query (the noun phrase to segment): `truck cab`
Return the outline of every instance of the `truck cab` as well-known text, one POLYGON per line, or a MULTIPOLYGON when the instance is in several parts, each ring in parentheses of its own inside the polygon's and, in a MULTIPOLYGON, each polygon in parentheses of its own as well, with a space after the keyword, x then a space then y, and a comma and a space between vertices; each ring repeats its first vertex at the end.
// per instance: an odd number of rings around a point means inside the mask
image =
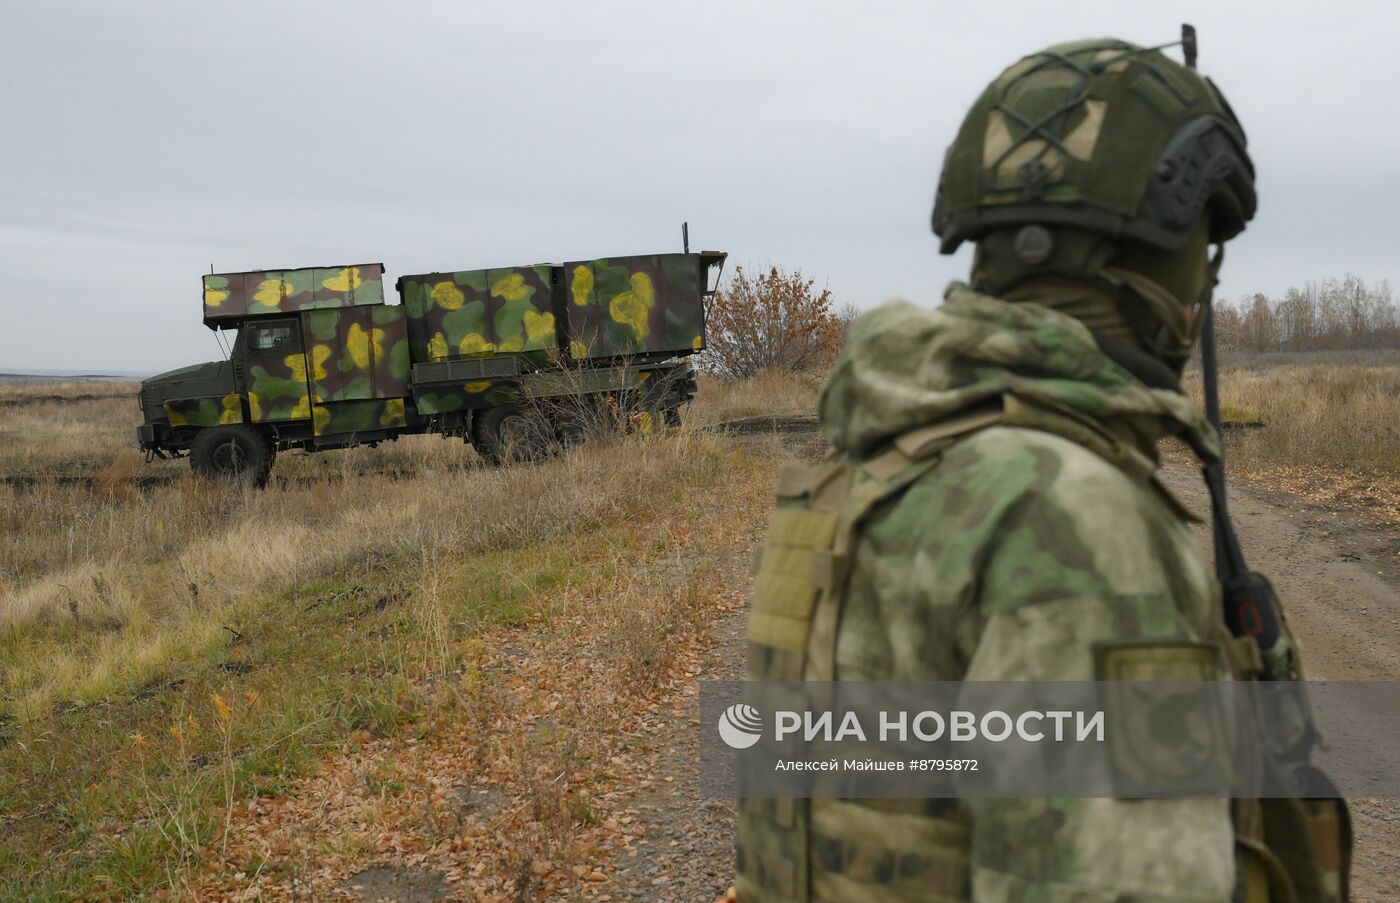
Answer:
POLYGON ((145 422, 138 428, 138 444, 152 457, 190 456, 195 470, 212 477, 246 469, 258 483, 264 480, 277 450, 295 447, 311 450, 375 443, 409 427, 409 355, 402 307, 383 304, 382 263, 206 275, 203 280, 204 322, 210 329, 235 332, 229 359, 171 371, 143 381, 140 400, 145 422))

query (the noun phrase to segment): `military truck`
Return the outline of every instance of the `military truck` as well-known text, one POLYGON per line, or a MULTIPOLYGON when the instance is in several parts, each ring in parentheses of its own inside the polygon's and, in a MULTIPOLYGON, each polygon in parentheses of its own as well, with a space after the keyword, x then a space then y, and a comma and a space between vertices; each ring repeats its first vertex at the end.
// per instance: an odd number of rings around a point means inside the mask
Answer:
POLYGON ((675 424, 696 386, 687 357, 705 348, 704 296, 712 294, 726 255, 719 251, 614 257, 563 263, 410 275, 396 281, 401 304, 385 303, 382 263, 205 275, 203 279, 203 323, 213 330, 235 332, 227 359, 173 370, 144 380, 138 396, 144 419, 136 434, 147 459, 188 456, 193 469, 203 476, 265 482, 279 450, 315 452, 393 440, 402 435, 430 432, 465 440, 490 461, 540 457, 548 447, 566 446, 580 437, 590 411, 616 411, 621 403, 656 424, 675 424))

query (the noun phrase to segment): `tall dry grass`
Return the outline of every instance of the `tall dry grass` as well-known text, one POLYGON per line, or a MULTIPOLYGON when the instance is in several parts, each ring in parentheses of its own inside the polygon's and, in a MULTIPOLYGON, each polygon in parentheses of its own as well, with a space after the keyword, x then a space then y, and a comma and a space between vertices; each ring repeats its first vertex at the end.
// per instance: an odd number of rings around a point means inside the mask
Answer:
POLYGON ((824 380, 824 375, 786 370, 766 370, 756 376, 746 379, 727 379, 708 374, 701 374, 698 379, 698 394, 687 415, 687 422, 700 429, 710 429, 734 420, 763 415, 794 416, 815 416, 818 393, 824 380))
POLYGON ((274 483, 263 491, 212 484, 192 478, 183 461, 142 465, 129 445, 136 407, 103 402, 45 402, 7 410, 27 419, 18 428, 30 435, 24 446, 0 463, 11 479, 0 486, 0 707, 22 717, 38 716, 60 701, 89 702, 140 687, 184 662, 205 658, 229 640, 225 627, 244 605, 262 604, 292 589, 376 557, 405 564, 518 548, 622 517, 662 498, 723 450, 698 432, 682 431, 661 441, 635 436, 583 448, 576 454, 536 467, 483 468, 462 442, 421 435, 380 446, 322 455, 280 455, 274 483))
MULTIPOLYGON (((1281 466, 1343 469, 1388 476, 1400 475, 1400 366, 1400 355, 1379 352, 1370 354, 1233 356, 1222 369, 1220 390, 1223 418, 1248 426, 1227 431, 1228 459, 1235 467, 1281 466)), ((1199 401, 1201 395, 1199 371, 1188 374, 1187 387, 1199 401)))

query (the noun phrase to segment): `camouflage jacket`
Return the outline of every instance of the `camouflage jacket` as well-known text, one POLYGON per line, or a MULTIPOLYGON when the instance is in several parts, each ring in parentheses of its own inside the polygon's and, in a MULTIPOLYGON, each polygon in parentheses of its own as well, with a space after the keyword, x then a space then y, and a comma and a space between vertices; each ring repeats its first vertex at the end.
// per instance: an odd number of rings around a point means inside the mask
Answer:
MULTIPOLYGON (((1048 431, 1003 425, 983 427, 942 450, 935 464, 871 511, 855 534, 827 675, 805 670, 804 677, 892 681, 1096 679, 1095 648, 1106 643, 1220 639, 1222 629, 1216 584, 1188 527, 1188 513, 1153 480, 1156 435, 1182 434, 1207 455, 1217 453, 1217 439, 1188 397, 1148 387, 1103 355, 1080 322, 1035 304, 1002 302, 954 284, 938 311, 894 301, 858 320, 821 398, 821 424, 829 443, 851 462, 871 461, 900 436, 1010 396, 1091 421, 1132 449, 1130 467, 1048 431)), ((798 899, 875 902, 940 900, 1014 901, 1227 901, 1235 885, 1232 824, 1226 800, 1003 799, 999 800, 741 801, 738 890, 742 903, 798 899)), ((758 592, 751 624, 754 677, 782 677, 770 668, 773 637, 792 627, 774 628, 758 592)))

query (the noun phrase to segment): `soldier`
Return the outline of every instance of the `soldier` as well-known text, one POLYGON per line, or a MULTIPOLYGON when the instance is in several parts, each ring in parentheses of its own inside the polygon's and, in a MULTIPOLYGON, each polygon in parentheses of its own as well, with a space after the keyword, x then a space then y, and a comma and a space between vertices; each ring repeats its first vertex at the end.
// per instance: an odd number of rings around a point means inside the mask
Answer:
MULTIPOLYGON (((1011 65, 977 100, 947 153, 932 218, 944 254, 976 242, 970 285, 954 283, 937 311, 894 301, 859 319, 820 399, 821 426, 834 451, 825 464, 785 470, 758 575, 750 624, 751 678, 768 680, 947 681, 1104 679, 1107 660, 1162 680, 1251 675, 1222 623, 1219 589, 1188 527, 1192 516, 1156 478, 1159 438, 1180 437, 1206 462, 1220 455, 1217 436, 1179 384, 1206 317, 1224 242, 1239 234, 1255 212, 1254 172, 1236 116, 1214 84, 1159 52, 1112 39, 1053 46, 1011 65)), ((1324 901, 1344 898, 1341 860, 1313 852, 1302 804, 1215 799, 809 800, 745 799, 740 806, 736 894, 741 903, 932 901, 1324 901)))

